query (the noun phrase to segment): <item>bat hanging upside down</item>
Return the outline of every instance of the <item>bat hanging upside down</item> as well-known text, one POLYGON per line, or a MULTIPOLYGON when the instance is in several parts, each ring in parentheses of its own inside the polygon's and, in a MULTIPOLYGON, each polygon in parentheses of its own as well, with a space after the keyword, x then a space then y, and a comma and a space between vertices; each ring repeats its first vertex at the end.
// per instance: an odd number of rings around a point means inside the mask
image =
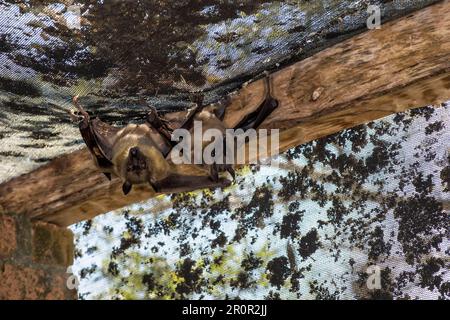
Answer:
MULTIPOLYGON (((194 177, 177 177, 174 173, 174 164, 167 159, 176 142, 171 141, 172 130, 168 125, 166 121, 160 118, 155 109, 151 107, 143 124, 129 124, 124 127, 116 127, 103 122, 97 118, 92 119, 78 102, 78 97, 74 97, 73 102, 78 111, 78 114, 72 113, 73 118, 79 120, 79 128, 82 136, 88 148, 92 154, 96 165, 110 181, 112 175, 119 177, 123 183, 122 190, 125 195, 131 191, 133 185, 149 184, 156 192, 176 186, 181 183, 187 184, 194 183, 194 177)), ((214 128, 224 132, 226 128, 222 120, 224 115, 227 102, 221 104, 216 108, 204 108, 202 98, 196 101, 197 105, 187 116, 180 128, 191 131, 194 121, 201 121, 205 129, 214 128)), ((278 106, 278 102, 271 95, 271 90, 268 76, 265 80, 266 96, 264 101, 256 111, 246 116, 235 128, 241 128, 245 130, 258 127, 271 112, 278 106)), ((219 181, 218 174, 222 171, 227 171, 234 177, 234 170, 232 165, 214 165, 209 165, 210 179, 215 182, 219 181)))

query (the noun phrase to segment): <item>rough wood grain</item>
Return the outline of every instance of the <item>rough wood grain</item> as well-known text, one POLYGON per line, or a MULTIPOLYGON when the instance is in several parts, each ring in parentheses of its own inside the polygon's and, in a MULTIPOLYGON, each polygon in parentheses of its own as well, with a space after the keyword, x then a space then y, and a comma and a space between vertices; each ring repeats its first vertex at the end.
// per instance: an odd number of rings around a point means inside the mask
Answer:
MULTIPOLYGON (((281 151, 308 141, 394 113, 417 107, 439 103, 450 99, 450 3, 446 1, 426 8, 412 15, 383 25, 382 29, 368 31, 320 52, 313 56, 283 69, 271 75, 275 96, 280 102, 279 109, 264 122, 262 128, 281 128, 280 139, 281 151)), ((134 190, 129 196, 123 196, 120 191, 120 183, 116 180, 110 183, 96 171, 86 149, 62 157, 35 171, 12 180, 0 186, 0 204, 6 211, 27 213, 34 218, 53 222, 62 225, 68 225, 94 216, 153 196, 152 192, 142 188, 134 190)), ((259 80, 245 86, 234 96, 225 116, 226 123, 232 127, 246 114, 254 110, 264 97, 263 82, 259 80)), ((169 120, 181 119, 183 112, 166 115, 169 120)), ((199 186, 210 187, 208 180, 199 176, 199 186)), ((188 167, 179 167, 180 172, 190 172, 188 167)), ((184 188, 176 188, 166 192, 179 191, 184 188)))

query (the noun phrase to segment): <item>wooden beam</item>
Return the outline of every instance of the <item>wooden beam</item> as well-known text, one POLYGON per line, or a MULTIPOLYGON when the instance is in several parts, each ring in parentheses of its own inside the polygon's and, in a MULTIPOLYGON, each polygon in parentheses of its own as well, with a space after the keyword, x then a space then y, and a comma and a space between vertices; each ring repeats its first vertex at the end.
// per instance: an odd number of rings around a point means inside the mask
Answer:
MULTIPOLYGON (((279 108, 262 124, 263 128, 279 128, 281 151, 320 137, 407 109, 440 103, 450 99, 450 1, 444 1, 403 18, 383 25, 380 30, 370 30, 318 53, 311 57, 271 74, 275 97, 280 101, 279 108)), ((110 183, 94 168, 88 151, 82 150, 61 157, 32 172, 0 185, 0 204, 5 211, 28 214, 35 219, 48 221, 61 225, 68 225, 155 196, 147 187, 136 188, 129 196, 122 196, 118 179, 110 183)), ((225 116, 225 121, 230 127, 239 122, 242 117, 255 109, 263 99, 263 81, 259 80, 245 86, 234 96, 225 116)), ((204 177, 199 177, 198 185, 204 187, 217 187, 204 177)), ((183 113, 174 113, 166 116, 174 124, 183 117, 183 113)), ((166 192, 185 191, 181 183, 166 192)), ((188 167, 180 167, 179 172, 190 172, 188 167)))

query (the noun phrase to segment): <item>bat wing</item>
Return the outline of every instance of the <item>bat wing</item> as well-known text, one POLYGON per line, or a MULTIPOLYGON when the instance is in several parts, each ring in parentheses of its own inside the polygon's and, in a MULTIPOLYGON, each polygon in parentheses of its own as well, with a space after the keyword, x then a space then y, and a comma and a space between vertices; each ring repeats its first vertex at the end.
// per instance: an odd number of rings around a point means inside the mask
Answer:
POLYGON ((169 154, 172 149, 172 144, 171 146, 170 142, 163 141, 157 144, 158 151, 159 150, 162 154, 164 158, 169 154))
POLYGON ((109 180, 111 176, 110 172, 113 166, 111 159, 112 159, 112 148, 117 136, 117 132, 121 129, 107 124, 98 119, 89 120, 87 121, 82 121, 79 126, 81 134, 87 146, 96 159, 98 165, 102 170, 109 180))
POLYGON ((117 133, 119 132, 120 128, 112 126, 106 123, 105 123, 98 119, 93 119, 91 122, 91 130, 95 139, 97 145, 103 157, 111 162, 112 158, 112 148, 117 138, 117 133))

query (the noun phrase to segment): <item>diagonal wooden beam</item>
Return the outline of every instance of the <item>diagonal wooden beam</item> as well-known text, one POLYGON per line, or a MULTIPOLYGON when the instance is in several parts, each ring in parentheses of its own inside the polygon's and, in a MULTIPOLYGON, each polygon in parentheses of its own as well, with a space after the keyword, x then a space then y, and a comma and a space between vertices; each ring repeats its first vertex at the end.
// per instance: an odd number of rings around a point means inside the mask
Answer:
MULTIPOLYGON (((279 128, 281 151, 318 138, 376 119, 412 108, 441 103, 450 99, 450 1, 445 1, 421 10, 407 17, 384 24, 380 30, 370 30, 338 44, 272 74, 274 95, 280 102, 279 108, 262 124, 263 128, 279 128)), ((118 179, 109 182, 94 168, 89 154, 85 149, 63 156, 32 172, 0 185, 0 204, 5 211, 27 214, 35 219, 48 221, 61 225, 69 225, 95 216, 155 196, 147 187, 136 188, 129 196, 122 196, 118 179)), ((263 98, 263 81, 259 80, 245 86, 234 96, 225 116, 226 123, 231 126, 237 123, 248 113, 255 110, 263 98)), ((198 187, 215 187, 206 177, 198 177, 198 187)), ((167 114, 167 118, 174 124, 183 117, 183 113, 167 114)), ((185 191, 181 183, 166 192, 185 191)), ((179 172, 190 172, 188 167, 180 167, 179 172)))

